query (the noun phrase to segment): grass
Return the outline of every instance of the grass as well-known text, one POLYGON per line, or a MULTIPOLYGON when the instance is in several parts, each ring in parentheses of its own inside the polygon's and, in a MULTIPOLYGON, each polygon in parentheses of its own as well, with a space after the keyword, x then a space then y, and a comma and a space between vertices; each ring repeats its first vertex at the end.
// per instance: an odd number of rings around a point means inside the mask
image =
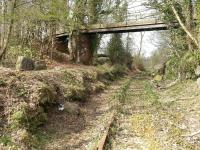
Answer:
POLYGON ((128 91, 130 87, 132 80, 132 78, 128 79, 127 78, 127 82, 126 80, 125 82, 119 89, 115 94, 114 97, 114 99, 118 100, 121 104, 125 104, 125 103, 127 100, 129 96, 129 91, 128 91))
POLYGON ((43 150, 43 148, 46 143, 46 141, 47 143, 49 139, 50 139, 47 135, 40 131, 38 131, 34 133, 33 138, 33 147, 39 150, 43 150))
POLYGON ((3 144, 5 146, 12 146, 13 144, 10 136, 8 136, 4 135, 0 137, 0 144, 3 144))
POLYGON ((159 96, 158 95, 154 90, 153 86, 147 81, 144 83, 144 92, 146 99, 151 105, 156 106, 160 106, 161 104, 161 102, 159 100, 159 96))

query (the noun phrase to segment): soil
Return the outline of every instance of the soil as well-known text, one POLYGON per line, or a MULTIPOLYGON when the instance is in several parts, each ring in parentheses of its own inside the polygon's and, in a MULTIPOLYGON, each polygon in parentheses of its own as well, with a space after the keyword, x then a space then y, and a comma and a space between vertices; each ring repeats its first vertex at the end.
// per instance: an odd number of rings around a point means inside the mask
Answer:
POLYGON ((56 108, 52 109, 50 113, 50 118, 46 124, 41 130, 46 139, 43 144, 44 146, 41 147, 41 149, 52 150, 68 150, 66 149, 73 150, 92 150, 96 145, 98 141, 106 129, 106 125, 112 114, 112 107, 111 100, 113 97, 113 95, 124 81, 126 79, 122 79, 122 80, 117 82, 110 86, 106 91, 102 93, 97 95, 93 95, 84 103, 78 103, 80 107, 80 114, 72 114, 61 112, 56 108))

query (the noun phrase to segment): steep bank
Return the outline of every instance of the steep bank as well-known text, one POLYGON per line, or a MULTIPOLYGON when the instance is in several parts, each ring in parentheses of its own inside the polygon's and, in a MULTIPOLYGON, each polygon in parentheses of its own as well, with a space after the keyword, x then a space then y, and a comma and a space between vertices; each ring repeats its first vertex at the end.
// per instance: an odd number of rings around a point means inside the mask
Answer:
POLYGON ((1 144, 1 149, 18 149, 16 148, 25 149, 38 148, 39 145, 40 147, 42 135, 38 131, 39 128, 44 126, 49 121, 51 117, 56 117, 54 113, 61 113, 76 114, 73 116, 77 117, 82 114, 79 109, 79 107, 88 101, 90 95, 105 89, 108 84, 117 78, 118 74, 122 75, 126 69, 120 66, 102 66, 98 68, 88 67, 90 68, 73 68, 52 70, 36 72, 17 72, 10 70, 1 69, 0 83, 1 117, 1 136, 0 140, 1 144))

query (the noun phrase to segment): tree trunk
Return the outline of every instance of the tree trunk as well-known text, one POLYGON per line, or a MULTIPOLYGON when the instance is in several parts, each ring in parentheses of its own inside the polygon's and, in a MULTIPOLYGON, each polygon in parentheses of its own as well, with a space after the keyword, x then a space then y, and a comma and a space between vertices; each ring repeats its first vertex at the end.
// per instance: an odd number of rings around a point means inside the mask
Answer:
POLYGON ((178 13, 173 4, 172 3, 171 7, 174 14, 178 22, 184 31, 185 31, 187 35, 195 45, 195 46, 199 47, 199 44, 197 40, 191 33, 184 24, 181 19, 178 13))
POLYGON ((70 60, 73 62, 77 62, 78 53, 77 51, 78 47, 77 49, 78 40, 77 36, 78 38, 78 36, 76 32, 71 32, 73 33, 69 35, 68 47, 70 55, 70 60))
MULTIPOLYGON (((185 16, 186 14, 186 26, 189 31, 191 32, 195 31, 193 30, 194 28, 194 10, 192 2, 192 0, 188 0, 187 4, 186 5, 187 9, 186 7, 187 10, 185 16)), ((192 46, 194 46, 192 41, 188 35, 187 38, 187 42, 189 51, 191 51, 195 48, 192 46)))
POLYGON ((138 59, 141 55, 141 54, 143 46, 143 41, 145 33, 146 32, 141 32, 140 35, 140 45, 138 53, 138 59))
POLYGON ((2 51, 0 55, 0 62, 4 56, 5 56, 6 52, 7 51, 11 36, 14 22, 15 9, 16 5, 16 0, 13 0, 11 3, 11 17, 8 31, 7 36, 5 40, 5 43, 2 49, 2 51))

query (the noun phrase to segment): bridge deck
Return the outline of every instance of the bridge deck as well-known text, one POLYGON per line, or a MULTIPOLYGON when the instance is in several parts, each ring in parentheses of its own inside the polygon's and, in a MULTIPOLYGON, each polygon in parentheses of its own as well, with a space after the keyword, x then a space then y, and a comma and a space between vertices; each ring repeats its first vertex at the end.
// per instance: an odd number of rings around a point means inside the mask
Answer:
MULTIPOLYGON (((102 24, 98 24, 92 25, 88 27, 86 28, 88 29, 81 29, 80 32, 83 33, 90 34, 97 33, 101 34, 118 33, 135 32, 147 31, 151 31, 156 30, 156 31, 161 30, 167 30, 169 27, 169 25, 168 25, 162 21, 160 21, 156 19, 150 19, 148 20, 140 20, 136 21, 122 22, 116 23, 102 24)), ((61 36, 68 35, 67 33, 59 33, 61 34, 57 34, 57 36, 61 36)), ((176 26, 176 23, 175 24, 176 26)))
POLYGON ((134 32, 146 31, 159 30, 166 30, 168 29, 168 25, 161 21, 159 21, 155 19, 152 19, 150 20, 133 21, 127 22, 114 23, 108 24, 99 24, 93 25, 86 30, 81 30, 82 33, 99 33, 103 34, 110 33, 117 33, 134 32))

